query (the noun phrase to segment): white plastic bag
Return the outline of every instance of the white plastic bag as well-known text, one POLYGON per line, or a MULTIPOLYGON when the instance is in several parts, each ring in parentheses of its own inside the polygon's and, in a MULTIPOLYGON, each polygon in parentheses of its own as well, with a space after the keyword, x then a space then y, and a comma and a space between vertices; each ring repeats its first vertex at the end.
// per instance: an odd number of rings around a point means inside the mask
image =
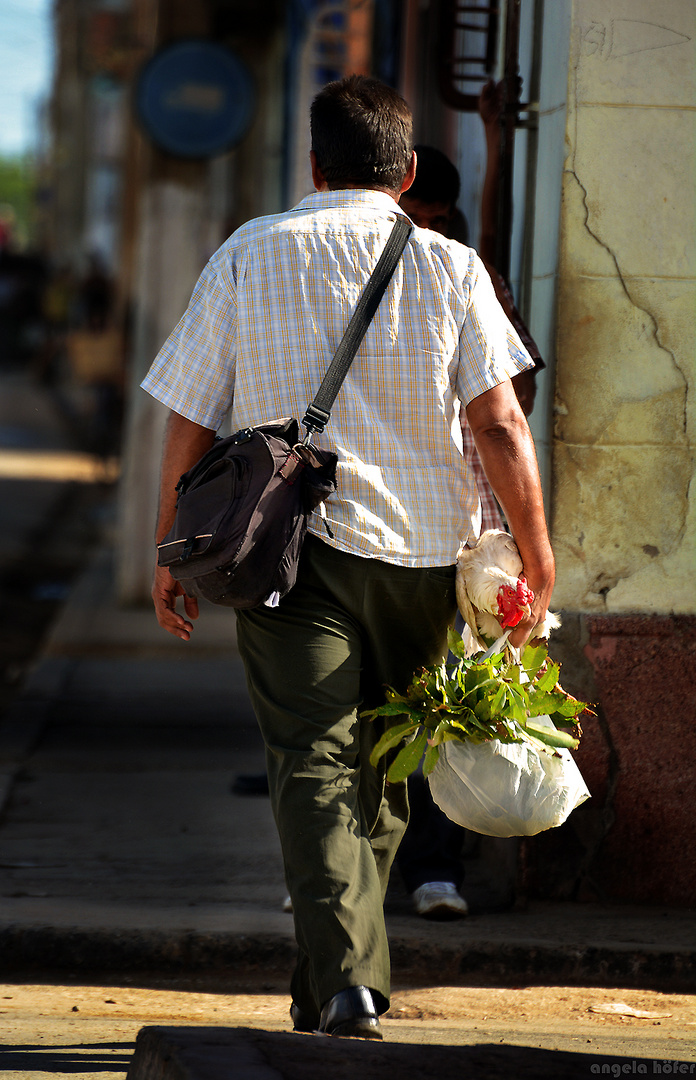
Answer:
MULTIPOLYGON (((573 810, 591 796, 568 749, 538 750, 528 743, 503 743, 498 740, 477 744, 468 741, 450 740, 441 745, 438 762, 428 778, 434 801, 451 820, 472 831, 500 837, 531 835, 562 824, 573 810)), ((550 717, 536 717, 535 721, 555 730, 550 717)))

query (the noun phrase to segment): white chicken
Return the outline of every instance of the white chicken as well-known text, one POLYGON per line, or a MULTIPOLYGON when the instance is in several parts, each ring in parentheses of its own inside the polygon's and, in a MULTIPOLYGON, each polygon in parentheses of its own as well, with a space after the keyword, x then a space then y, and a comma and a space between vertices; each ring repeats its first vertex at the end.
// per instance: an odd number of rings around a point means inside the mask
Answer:
MULTIPOLYGON (((494 529, 483 532, 474 548, 462 547, 457 556, 456 593, 459 610, 471 633, 474 646, 486 649, 501 636, 506 629, 511 629, 530 614, 534 596, 523 575, 523 563, 513 537, 503 530, 494 529)), ((545 619, 535 629, 533 637, 546 638, 551 630, 560 626, 559 616, 547 612, 545 619)))

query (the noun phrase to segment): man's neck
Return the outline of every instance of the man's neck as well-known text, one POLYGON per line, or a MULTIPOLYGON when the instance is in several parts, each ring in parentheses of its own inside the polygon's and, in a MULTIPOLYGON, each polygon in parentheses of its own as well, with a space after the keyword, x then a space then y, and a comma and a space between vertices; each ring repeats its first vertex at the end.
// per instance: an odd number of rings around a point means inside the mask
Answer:
POLYGON ((349 190, 360 190, 380 192, 389 195, 397 204, 399 200, 399 194, 383 186, 346 183, 331 185, 325 182, 318 190, 322 192, 349 190))

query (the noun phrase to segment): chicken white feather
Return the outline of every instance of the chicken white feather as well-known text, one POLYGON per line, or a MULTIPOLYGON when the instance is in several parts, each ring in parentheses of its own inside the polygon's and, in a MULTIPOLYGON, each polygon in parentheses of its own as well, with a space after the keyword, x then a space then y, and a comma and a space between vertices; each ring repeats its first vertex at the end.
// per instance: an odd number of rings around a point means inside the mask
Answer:
MULTIPOLYGON (((456 593, 459 609, 477 645, 486 648, 501 636, 504 629, 513 627, 524 618, 529 616, 534 596, 523 575, 523 564, 516 543, 511 535, 501 530, 489 530, 483 533, 473 548, 462 547, 457 558, 456 593)), ((550 630, 560 626, 560 619, 556 614, 547 613, 545 618, 535 629, 533 637, 547 638, 550 630)))

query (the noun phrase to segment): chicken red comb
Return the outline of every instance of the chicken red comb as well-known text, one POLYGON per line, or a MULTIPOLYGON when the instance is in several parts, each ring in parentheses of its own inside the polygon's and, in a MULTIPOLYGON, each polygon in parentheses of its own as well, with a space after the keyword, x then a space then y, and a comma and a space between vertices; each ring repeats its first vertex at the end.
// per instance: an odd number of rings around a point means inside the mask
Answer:
POLYGON ((503 629, 516 627, 526 613, 524 609, 532 604, 534 597, 534 593, 527 585, 525 577, 521 576, 517 581, 516 587, 502 584, 498 591, 497 598, 499 620, 503 629))

